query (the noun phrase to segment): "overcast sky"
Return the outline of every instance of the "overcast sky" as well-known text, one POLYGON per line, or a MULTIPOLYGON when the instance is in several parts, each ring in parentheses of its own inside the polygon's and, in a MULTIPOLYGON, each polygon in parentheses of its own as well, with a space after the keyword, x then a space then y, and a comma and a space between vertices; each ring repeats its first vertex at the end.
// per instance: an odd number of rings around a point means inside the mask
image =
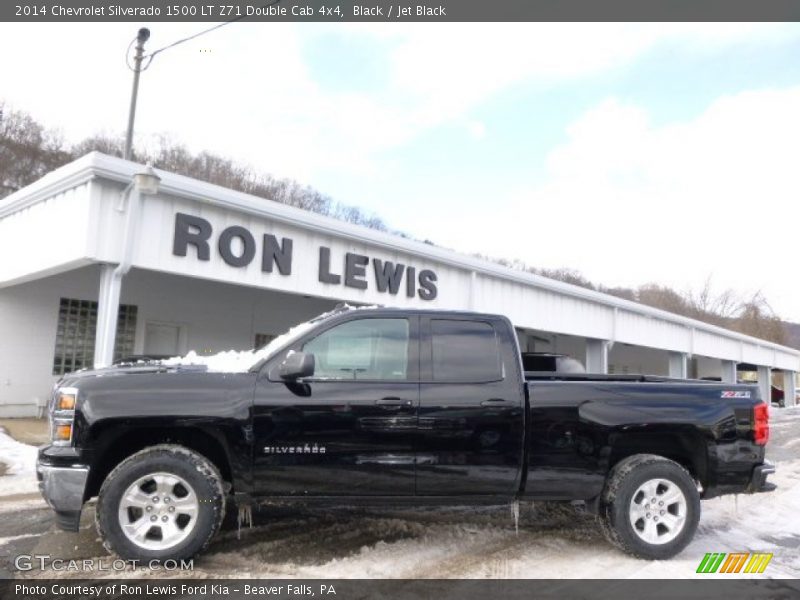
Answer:
MULTIPOLYGON (((796 24, 369 24, 282 24, 236 23, 159 55, 142 77, 136 142, 147 143, 164 133, 196 150, 208 149, 280 176, 292 177, 384 218, 391 227, 457 250, 520 259, 534 266, 573 268, 603 285, 668 284, 681 290, 698 289, 709 276, 718 290, 731 287, 744 294, 762 290, 780 315, 800 322, 800 167, 800 25, 796 24)), ((132 73, 125 67, 125 51, 138 26, 130 24, 5 24, 0 26, 0 98, 76 140, 96 132, 124 134, 132 73)), ((153 23, 149 49, 156 49, 208 25, 153 23)))

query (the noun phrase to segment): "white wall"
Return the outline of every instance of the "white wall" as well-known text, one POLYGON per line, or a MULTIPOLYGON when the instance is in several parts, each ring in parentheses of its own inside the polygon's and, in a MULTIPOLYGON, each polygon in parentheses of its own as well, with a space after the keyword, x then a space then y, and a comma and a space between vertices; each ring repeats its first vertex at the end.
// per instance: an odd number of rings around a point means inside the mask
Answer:
POLYGON ((609 351, 608 361, 610 374, 641 374, 667 376, 669 372, 669 352, 652 348, 617 343, 609 351))
MULTIPOLYGON (((618 374, 643 374, 669 376, 669 355, 668 351, 648 347, 617 343, 608 352, 609 373, 618 374)), ((552 333, 538 330, 523 330, 519 333, 522 350, 565 354, 576 358, 585 364, 586 344, 585 338, 552 333)), ((696 356, 689 361, 688 377, 702 378, 707 377, 722 377, 721 360, 702 356, 696 356)))
POLYGON ((252 348, 256 333, 281 334, 291 326, 333 308, 337 300, 306 297, 207 281, 193 278, 172 276, 134 269, 124 281, 121 302, 138 306, 136 351, 141 352, 144 347, 144 333, 147 320, 185 325, 187 333, 187 350, 194 350, 201 354, 233 349, 239 350, 252 348))
MULTIPOLYGON (((138 306, 135 353, 144 349, 144 334, 147 320, 185 325, 187 348, 203 353, 211 353, 223 350, 252 348, 256 333, 281 334, 292 325, 332 308, 336 301, 293 295, 137 270, 133 270, 124 281, 121 302, 138 306)), ((58 377, 52 374, 59 303, 61 297, 97 301, 100 267, 92 266, 40 280, 0 289, 0 368, 0 416, 33 416, 38 403, 45 404, 58 377)))
POLYGON ((46 404, 56 378, 52 373, 55 348, 55 340, 60 297, 97 300, 98 267, 86 267, 61 275, 0 289, 0 384, 0 416, 28 416, 36 414, 36 402, 46 404))
POLYGON ((696 369, 696 378, 722 378, 722 365, 720 360, 703 356, 696 356, 693 361, 696 369))
POLYGON ((524 351, 565 354, 585 363, 586 346, 586 342, 585 338, 560 334, 555 334, 550 332, 538 330, 523 330, 524 345, 521 346, 524 351))
MULTIPOLYGON (((292 293, 322 297, 334 297, 358 303, 388 303, 401 306, 425 306, 429 308, 460 305, 469 292, 469 281, 461 270, 439 264, 406 250, 380 248, 363 240, 355 240, 279 222, 263 215, 256 215, 164 194, 154 197, 144 197, 139 228, 141 242, 135 246, 133 264, 142 269, 292 293), (398 294, 377 292, 371 261, 366 267, 367 290, 361 290, 343 285, 345 255, 349 252, 415 267, 417 277, 423 269, 433 269, 439 277, 437 300, 428 301, 407 297, 405 274, 398 294), (177 212, 202 218, 212 224, 213 232, 209 241, 210 261, 199 260, 195 246, 189 245, 186 256, 177 256, 172 252, 177 212), (234 225, 246 228, 256 239, 256 255, 246 267, 234 267, 224 261, 218 250, 218 238, 225 228, 234 225), (271 273, 262 272, 261 266, 263 234, 274 234, 278 239, 289 238, 293 241, 292 273, 284 276, 276 269, 271 273), (321 283, 318 279, 319 249, 322 245, 331 249, 331 272, 342 276, 342 284, 321 283)), ((97 202, 101 226, 93 250, 94 260, 112 263, 119 260, 119 233, 125 216, 114 209, 121 186, 107 183, 97 202)), ((261 199, 261 204, 266 207, 274 203, 261 199)))
POLYGON ((89 239, 90 207, 90 195, 93 189, 88 181, 6 214, 8 198, 0 206, 0 284, 36 279, 45 275, 65 271, 81 264, 89 264, 87 248, 89 239))

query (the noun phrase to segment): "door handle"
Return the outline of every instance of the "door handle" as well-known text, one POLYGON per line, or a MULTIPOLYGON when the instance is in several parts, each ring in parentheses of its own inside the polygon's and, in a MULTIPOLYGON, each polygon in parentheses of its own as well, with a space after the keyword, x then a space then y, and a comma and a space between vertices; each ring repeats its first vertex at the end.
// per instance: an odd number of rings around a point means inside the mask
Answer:
POLYGON ((480 406, 483 407, 496 407, 506 403, 505 399, 501 398, 492 398, 487 400, 481 401, 480 406))
POLYGON ((375 401, 375 404, 381 406, 389 408, 390 407, 411 407, 413 403, 411 400, 403 399, 396 397, 386 397, 375 401))

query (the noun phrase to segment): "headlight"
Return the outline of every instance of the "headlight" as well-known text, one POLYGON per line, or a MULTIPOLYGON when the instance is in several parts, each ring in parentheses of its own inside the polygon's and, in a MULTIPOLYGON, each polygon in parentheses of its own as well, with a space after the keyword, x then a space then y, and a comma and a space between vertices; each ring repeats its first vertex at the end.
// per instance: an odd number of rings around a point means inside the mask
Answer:
POLYGON ((55 411, 74 411, 76 402, 76 393, 67 393, 62 390, 59 393, 56 398, 55 411))
POLYGON ((51 440, 53 444, 60 445, 70 445, 72 441, 75 412, 77 401, 78 390, 75 388, 58 388, 55 392, 53 406, 50 417, 50 422, 51 440))

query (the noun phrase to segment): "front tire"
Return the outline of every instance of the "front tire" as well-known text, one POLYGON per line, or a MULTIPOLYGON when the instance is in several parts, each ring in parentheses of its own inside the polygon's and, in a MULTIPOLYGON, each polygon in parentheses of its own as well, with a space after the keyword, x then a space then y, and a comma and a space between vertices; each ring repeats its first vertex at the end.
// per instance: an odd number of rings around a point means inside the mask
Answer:
POLYGON ((105 547, 122 558, 141 560, 188 559, 205 549, 218 530, 225 512, 225 499, 220 472, 206 457, 182 446, 163 444, 144 449, 121 462, 108 476, 101 487, 96 508, 96 527, 105 547))
POLYGON ((609 541, 627 553, 640 558, 655 560, 669 559, 684 549, 695 535, 700 516, 700 497, 694 480, 682 466, 661 456, 645 454, 637 454, 622 460, 612 469, 601 497, 599 507, 599 517, 605 535, 609 541))

